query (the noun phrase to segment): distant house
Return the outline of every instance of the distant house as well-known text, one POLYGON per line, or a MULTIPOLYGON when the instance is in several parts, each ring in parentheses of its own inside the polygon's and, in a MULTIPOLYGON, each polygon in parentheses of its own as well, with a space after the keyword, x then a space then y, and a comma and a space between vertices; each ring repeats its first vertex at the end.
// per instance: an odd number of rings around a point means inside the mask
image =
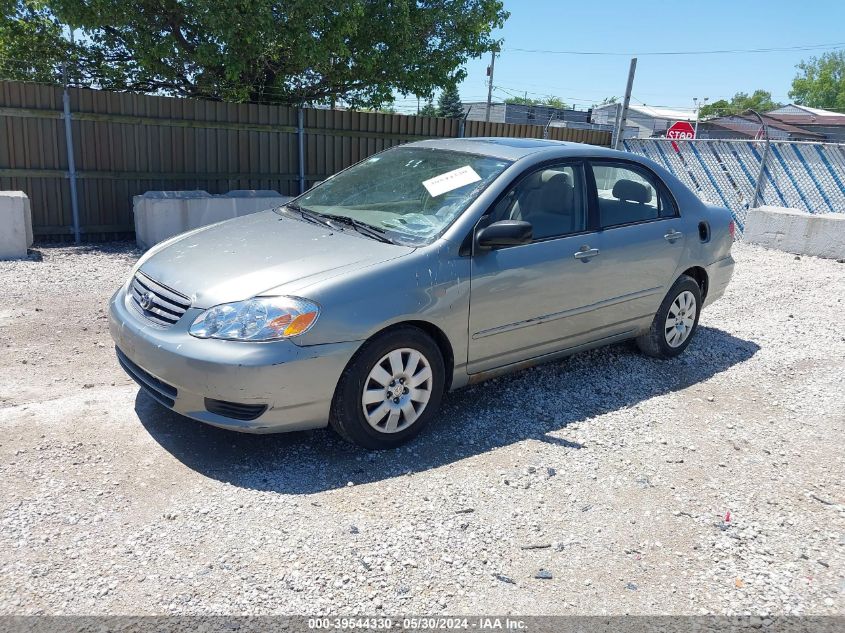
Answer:
MULTIPOLYGON (((758 118, 749 112, 739 114, 729 115, 706 120, 699 123, 698 139, 752 139, 761 137, 761 126, 758 118)), ((771 140, 792 141, 808 141, 821 142, 826 140, 824 135, 805 128, 787 123, 766 113, 762 117, 766 124, 768 135, 771 140)))
POLYGON ((790 104, 766 113, 766 116, 777 120, 782 123, 798 127, 821 136, 824 141, 841 143, 845 142, 845 114, 838 112, 809 107, 797 104, 790 104))
MULTIPOLYGON (((558 121, 589 124, 590 120, 590 110, 563 109, 542 105, 530 105, 499 103, 491 103, 490 122, 521 124, 530 124, 546 126, 550 121, 558 121)), ((464 108, 467 113, 467 120, 473 120, 482 121, 486 120, 486 102, 464 103, 464 108)))
MULTIPOLYGON (((666 131, 674 122, 683 121, 695 122, 695 111, 631 104, 629 108, 626 120, 626 127, 622 138, 644 138, 665 136, 666 131)), ((614 127, 621 113, 622 105, 617 103, 593 107, 591 121, 596 124, 607 125, 614 127)))

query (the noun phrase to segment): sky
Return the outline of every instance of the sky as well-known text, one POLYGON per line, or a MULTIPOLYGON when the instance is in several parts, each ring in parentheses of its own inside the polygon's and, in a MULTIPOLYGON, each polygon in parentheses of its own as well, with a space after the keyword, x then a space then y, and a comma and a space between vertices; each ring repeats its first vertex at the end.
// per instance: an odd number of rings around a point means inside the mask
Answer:
MULTIPOLYGON (((631 103, 693 109, 693 98, 728 99, 738 91, 750 93, 759 88, 770 91, 776 101, 790 102, 788 94, 799 61, 845 46, 845 0, 807 0, 786 2, 782 0, 712 0, 706 1, 620 0, 505 0, 505 7, 512 15, 494 36, 503 39, 502 51, 495 64, 493 101, 502 101, 511 94, 540 98, 553 94, 583 110, 609 96, 623 96, 632 52, 638 59, 631 103), (699 51, 807 47, 832 44, 839 46, 775 52, 703 54, 699 51), (539 51, 581 51, 622 54, 618 55, 579 55, 521 51, 516 49, 539 51), (700 52, 687 55, 649 55, 645 52, 700 52)), ((466 63, 467 78, 459 87, 463 102, 485 101, 487 93, 487 58, 466 63)), ((404 112, 416 107, 416 100, 400 100, 397 109, 404 112)))

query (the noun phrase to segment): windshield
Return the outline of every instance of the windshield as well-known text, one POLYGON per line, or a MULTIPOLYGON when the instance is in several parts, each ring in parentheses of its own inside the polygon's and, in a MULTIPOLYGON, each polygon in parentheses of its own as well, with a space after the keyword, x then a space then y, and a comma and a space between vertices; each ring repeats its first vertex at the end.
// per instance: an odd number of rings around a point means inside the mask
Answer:
POLYGON ((501 159, 445 150, 419 147, 398 147, 370 157, 320 184, 295 201, 300 208, 320 214, 348 217, 386 232, 399 241, 413 245, 427 244, 441 234, 510 163, 501 159))

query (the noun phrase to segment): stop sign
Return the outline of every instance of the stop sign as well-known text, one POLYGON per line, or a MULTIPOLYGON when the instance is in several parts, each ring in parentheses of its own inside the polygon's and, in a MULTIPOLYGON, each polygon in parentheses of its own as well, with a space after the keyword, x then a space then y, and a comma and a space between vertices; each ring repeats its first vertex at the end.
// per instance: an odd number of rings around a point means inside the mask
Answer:
POLYGON ((683 121, 678 121, 668 128, 666 134, 666 138, 670 139, 685 140, 692 140, 695 136, 694 128, 689 122, 683 121))

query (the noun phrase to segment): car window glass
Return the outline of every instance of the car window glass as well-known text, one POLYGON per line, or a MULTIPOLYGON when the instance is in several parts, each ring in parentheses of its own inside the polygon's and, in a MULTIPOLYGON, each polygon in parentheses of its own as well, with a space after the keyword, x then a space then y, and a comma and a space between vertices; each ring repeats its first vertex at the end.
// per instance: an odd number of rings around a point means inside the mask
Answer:
POLYGON ((658 187, 659 199, 659 216, 662 218, 666 218, 677 217, 678 211, 674 201, 667 191, 665 185, 658 187))
POLYGON ((601 226, 604 228, 619 225, 657 219, 660 215, 661 199, 651 179, 639 171, 626 166, 609 164, 594 164, 592 167, 596 183, 601 226))
POLYGON ((499 201, 493 211, 493 221, 508 219, 527 221, 532 224, 534 241, 580 232, 586 230, 586 215, 580 166, 561 165, 548 167, 533 172, 524 178, 499 201))
POLYGON ((427 244, 441 234, 511 163, 498 158, 420 146, 405 146, 393 148, 373 156, 327 179, 294 201, 301 207, 318 213, 344 216, 386 231, 406 245, 427 244))

